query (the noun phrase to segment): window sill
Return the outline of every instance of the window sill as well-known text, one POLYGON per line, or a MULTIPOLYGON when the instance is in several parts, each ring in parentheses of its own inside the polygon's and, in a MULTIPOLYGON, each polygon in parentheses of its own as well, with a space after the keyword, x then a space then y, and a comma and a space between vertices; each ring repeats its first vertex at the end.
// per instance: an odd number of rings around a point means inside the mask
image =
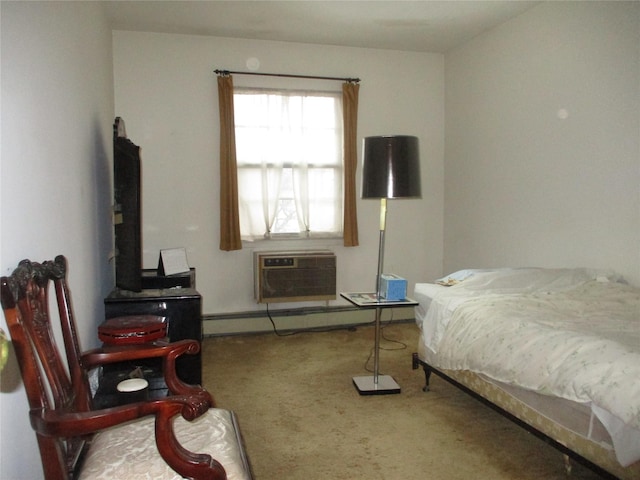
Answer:
POLYGON ((342 244, 344 237, 341 235, 333 235, 328 234, 324 235, 316 235, 308 237, 303 237, 295 235, 279 235, 268 238, 242 238, 243 244, 252 245, 261 244, 267 244, 275 242, 277 243, 282 242, 293 243, 297 242, 304 243, 319 241, 325 242, 330 241, 331 243, 342 244))

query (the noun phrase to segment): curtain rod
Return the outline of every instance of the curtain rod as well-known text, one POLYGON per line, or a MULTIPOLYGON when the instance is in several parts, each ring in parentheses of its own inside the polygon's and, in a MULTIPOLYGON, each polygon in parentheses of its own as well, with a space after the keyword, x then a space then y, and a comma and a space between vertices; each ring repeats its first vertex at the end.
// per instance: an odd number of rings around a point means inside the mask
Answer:
POLYGON ((289 74, 262 73, 254 72, 246 72, 223 70, 216 69, 214 72, 219 75, 227 76, 232 74, 245 75, 269 76, 274 77, 298 78, 311 79, 328 80, 345 81, 351 83, 359 83, 361 79, 357 78, 344 78, 336 77, 316 76, 289 74))

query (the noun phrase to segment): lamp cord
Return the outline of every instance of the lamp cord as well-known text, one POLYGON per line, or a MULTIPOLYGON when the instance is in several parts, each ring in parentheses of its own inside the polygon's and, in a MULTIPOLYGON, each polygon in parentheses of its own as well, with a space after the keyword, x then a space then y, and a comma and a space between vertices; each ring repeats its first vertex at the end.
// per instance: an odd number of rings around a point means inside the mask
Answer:
MULTIPOLYGON (((382 339, 390 343, 400 345, 394 348, 379 346, 380 350, 392 351, 397 350, 404 350, 408 348, 406 344, 398 340, 393 339, 389 338, 385 335, 385 329, 390 326, 393 321, 393 309, 391 309, 391 315, 390 319, 383 324, 381 323, 381 328, 380 330, 382 339)), ((364 366, 364 370, 370 373, 374 373, 374 371, 369 365, 370 362, 374 353, 375 346, 370 348, 369 355, 365 362, 364 366)), ((382 374, 379 372, 381 376, 382 374)))
MULTIPOLYGON (((277 328, 274 320, 269 309, 269 304, 267 304, 266 311, 269 319, 271 323, 273 332, 276 336, 285 337, 296 335, 302 333, 318 333, 336 331, 342 330, 355 331, 358 326, 373 326, 376 320, 356 325, 351 325, 327 327, 320 327, 305 329, 293 330, 286 332, 280 332, 277 328)), ((399 345, 394 348, 380 346, 380 350, 392 351, 397 350, 403 350, 407 349, 407 345, 403 342, 390 338, 385 335, 385 329, 393 323, 394 310, 391 308, 391 315, 388 321, 381 323, 381 333, 382 339, 389 343, 399 345)), ((364 364, 364 370, 373 374, 373 369, 368 366, 372 358, 375 347, 372 347, 364 364)))

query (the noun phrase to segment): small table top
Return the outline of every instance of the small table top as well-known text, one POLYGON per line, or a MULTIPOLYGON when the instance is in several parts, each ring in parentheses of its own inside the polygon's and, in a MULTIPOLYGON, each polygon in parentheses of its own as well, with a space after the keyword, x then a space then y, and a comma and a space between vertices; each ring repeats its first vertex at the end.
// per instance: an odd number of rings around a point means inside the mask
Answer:
POLYGON ((376 293, 366 292, 341 292, 340 295, 347 300, 357 306, 365 308, 368 307, 382 307, 413 306, 418 305, 418 302, 409 298, 398 300, 388 300, 384 298, 380 298, 376 293))

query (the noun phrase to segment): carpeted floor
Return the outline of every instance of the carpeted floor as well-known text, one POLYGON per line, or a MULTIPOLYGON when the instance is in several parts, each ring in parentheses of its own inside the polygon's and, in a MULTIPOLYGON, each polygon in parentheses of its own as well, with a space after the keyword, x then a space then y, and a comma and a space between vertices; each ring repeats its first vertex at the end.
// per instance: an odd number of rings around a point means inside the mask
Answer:
MULTIPOLYGON (((360 396, 352 384, 352 376, 367 375, 365 367, 373 345, 374 329, 369 326, 323 333, 304 333, 283 337, 271 334, 206 338, 203 345, 204 384, 214 395, 220 407, 231 409, 237 413, 256 480, 375 479, 393 480, 520 479, 565 479, 564 457, 561 453, 437 377, 432 379, 430 392, 423 393, 424 376, 421 370, 411 370, 411 354, 417 348, 418 329, 412 322, 388 326, 384 329, 380 362, 381 373, 392 375, 403 389, 399 395, 360 396)), ((574 463, 571 479, 600 479, 597 475, 574 463)), ((372 370, 373 360, 369 359, 367 368, 372 370)))

